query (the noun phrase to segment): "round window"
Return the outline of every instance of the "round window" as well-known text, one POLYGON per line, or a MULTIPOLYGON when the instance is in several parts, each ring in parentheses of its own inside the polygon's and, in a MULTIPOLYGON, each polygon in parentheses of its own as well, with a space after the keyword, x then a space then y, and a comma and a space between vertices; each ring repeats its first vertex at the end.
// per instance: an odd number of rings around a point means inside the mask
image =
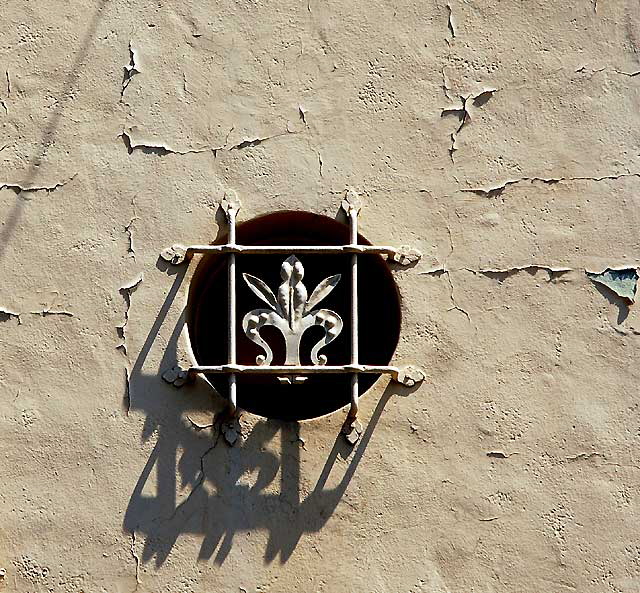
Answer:
MULTIPOLYGON (((350 254, 292 254, 297 260, 286 255, 236 254, 237 364, 254 366, 257 360, 264 362, 265 349, 242 331, 244 321, 256 312, 255 322, 265 305, 261 292, 276 296, 285 276, 295 274, 310 302, 316 290, 324 295, 318 308, 337 314, 346 330, 350 323, 350 254), (332 290, 320 290, 321 286, 327 286, 328 278, 332 290)), ((286 420, 303 420, 325 415, 348 405, 350 401, 350 377, 348 373, 312 374, 299 381, 287 381, 272 374, 242 374, 237 377, 238 407, 263 417, 286 420)), ((401 318, 399 294, 387 264, 379 254, 358 255, 358 289, 359 363, 366 365, 389 365, 398 342, 401 318)), ((189 290, 186 321, 191 347, 197 364, 201 366, 225 365, 228 359, 227 282, 227 255, 204 254, 196 269, 189 290)), ((285 211, 262 216, 240 224, 237 228, 237 243, 250 246, 263 245, 343 245, 349 242, 349 227, 332 218, 307 212, 285 211)), ((323 328, 321 316, 302 333, 299 343, 300 365, 318 364, 318 344, 323 343, 320 358, 329 366, 348 365, 350 358, 349 331, 340 331, 325 320, 323 328)), ((272 325, 259 326, 259 336, 267 345, 272 355, 268 363, 274 365, 288 365, 289 347, 282 332, 272 325)), ((225 375, 208 375, 207 379, 224 398, 228 396, 228 381, 225 375)), ((359 390, 362 394, 371 387, 380 375, 368 374, 360 377, 359 390)), ((359 235, 358 244, 371 245, 365 238, 359 235)), ((227 240, 226 235, 217 242, 223 245, 227 240)))

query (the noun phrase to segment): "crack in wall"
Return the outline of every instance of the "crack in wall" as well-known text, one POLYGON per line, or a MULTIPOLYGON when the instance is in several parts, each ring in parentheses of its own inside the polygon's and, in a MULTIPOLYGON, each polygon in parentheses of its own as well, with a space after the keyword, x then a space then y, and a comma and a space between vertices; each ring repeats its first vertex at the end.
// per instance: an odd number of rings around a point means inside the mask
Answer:
POLYGON ((6 115, 8 113, 8 106, 7 101, 11 93, 11 83, 8 70, 5 70, 6 88, 6 96, 4 99, 0 97, 0 104, 4 110, 6 115))
POLYGON ((5 322, 12 319, 17 319, 18 325, 22 325, 21 314, 5 308, 0 306, 0 322, 5 322))
POLYGON ((565 457, 566 461, 570 462, 579 461, 583 461, 597 458, 601 458, 606 460, 607 458, 605 454, 598 452, 594 451, 589 453, 584 452, 569 456, 565 457))
POLYGON ((128 366, 124 366, 124 389, 123 402, 124 410, 127 417, 131 410, 131 389, 130 372, 128 366))
POLYGON ((303 106, 299 104, 298 106, 298 110, 300 119, 305 126, 308 126, 306 118, 306 110, 303 106))
POLYGON ((222 151, 226 152, 236 150, 241 150, 247 148, 251 148, 273 139, 283 136, 296 134, 297 132, 286 131, 262 137, 245 138, 241 141, 233 145, 229 146, 227 142, 221 146, 208 146, 197 148, 189 148, 181 149, 172 147, 166 143, 146 140, 140 141, 134 139, 134 128, 124 129, 119 135, 123 140, 129 155, 137 150, 147 154, 154 154, 158 156, 165 156, 171 154, 181 155, 202 153, 207 152, 213 152, 214 156, 217 156, 217 152, 222 151))
POLYGON ((217 423, 208 424, 206 425, 202 425, 196 422, 191 418, 187 415, 185 417, 190 426, 197 432, 213 428, 217 426, 217 423))
POLYGON ((143 274, 141 273, 137 278, 119 288, 119 291, 123 298, 125 305, 123 325, 116 326, 117 334, 121 341, 121 343, 115 348, 122 351, 125 356, 129 355, 127 351, 126 334, 129 319, 131 304, 131 296, 143 281, 143 274))
MULTIPOLYGON (((637 267, 627 265, 616 268, 608 267, 598 272, 582 269, 588 278, 593 282, 601 286, 598 290, 610 303, 618 307, 618 314, 617 327, 608 319, 607 323, 616 333, 623 336, 640 335, 640 331, 632 327, 623 330, 620 325, 628 318, 630 307, 635 301, 637 286, 640 277, 637 267)), ((466 271, 474 275, 481 275, 497 281, 501 284, 511 277, 522 272, 535 276, 538 272, 543 271, 548 274, 547 282, 553 282, 564 275, 581 268, 535 264, 528 264, 501 268, 487 268, 475 269, 467 267, 457 268, 456 271, 466 271)), ((418 272, 418 275, 439 277, 445 275, 449 286, 449 296, 453 306, 446 311, 457 310, 464 314, 471 321, 468 312, 459 306, 456 300, 450 270, 443 264, 418 272)))
POLYGON ((552 184, 577 181, 590 181, 599 182, 609 180, 617 180, 622 178, 635 177, 640 177, 640 173, 622 173, 620 174, 605 175, 600 177, 592 176, 558 177, 523 177, 515 179, 507 180, 498 185, 484 188, 480 187, 476 188, 465 188, 458 191, 468 193, 472 193, 484 197, 490 198, 500 196, 508 187, 522 183, 528 182, 533 183, 539 182, 545 184, 552 184))
POLYGON ((639 70, 632 72, 627 72, 615 69, 612 70, 618 74, 623 75, 629 77, 635 77, 639 75, 640 75, 640 70, 639 70))
POLYGON ((623 336, 638 335, 640 335, 640 330, 637 330, 631 326, 628 330, 622 329, 618 326, 615 325, 609 321, 609 325, 614 331, 616 333, 623 336))
POLYGON ((141 584, 140 577, 140 558, 135 549, 136 543, 136 535, 135 530, 131 532, 131 536, 130 553, 135 563, 135 571, 136 585, 134 589, 134 592, 138 590, 138 586, 141 584))
POLYGON ((449 287, 449 296, 452 306, 446 310, 449 311, 455 310, 460 312, 466 316, 467 320, 471 323, 471 319, 469 314, 466 310, 459 306, 456 300, 454 286, 451 277, 450 271, 443 265, 419 272, 418 275, 428 275, 438 277, 445 276, 449 287))
POLYGON ((174 510, 169 518, 164 520, 171 520, 175 518, 180 509, 188 503, 192 497, 203 485, 206 478, 206 475, 204 467, 204 462, 205 458, 217 445, 221 433, 219 430, 214 443, 206 449, 200 457, 200 466, 198 475, 194 484, 191 490, 184 500, 179 503, 174 510))
MULTIPOLYGON (((43 191, 50 193, 66 185, 75 179, 78 173, 76 173, 66 180, 49 185, 25 185, 15 182, 0 182, 0 190, 5 189, 9 189, 13 191, 18 195, 22 193, 29 193, 43 191)), ((3 149, 7 147, 4 145, 3 149)))
MULTIPOLYGON (((54 316, 75 317, 74 313, 70 311, 62 309, 57 309, 43 308, 45 309, 29 311, 30 314, 42 317, 54 316)), ((15 318, 18 322, 18 325, 22 325, 22 317, 23 313, 19 313, 2 307, 0 307, 0 322, 5 322, 15 318)))
POLYGON ((616 74, 632 78, 640 75, 640 70, 629 72, 622 70, 612 66, 608 65, 593 69, 588 68, 588 64, 585 64, 574 70, 575 73, 586 74, 587 79, 591 79, 597 74, 604 72, 612 72, 616 74))
MULTIPOLYGON (((447 3, 446 6, 448 14, 447 19, 447 27, 452 40, 456 38, 456 25, 452 7, 450 3, 447 3)), ((446 40, 449 45, 450 40, 446 38, 446 40)))
POLYGON ((73 312, 66 310, 56 310, 45 308, 45 309, 33 311, 30 311, 31 314, 38 315, 42 317, 53 316, 58 316, 75 317, 75 314, 73 312))
POLYGON ((140 65, 140 61, 138 58, 139 53, 137 49, 132 46, 132 41, 129 41, 128 49, 129 51, 129 63, 124 66, 123 80, 122 80, 120 101, 123 101, 125 92, 134 76, 141 73, 140 65))
POLYGON ((551 281, 573 270, 572 268, 566 267, 554 267, 546 265, 528 264, 529 265, 516 266, 505 268, 490 268, 474 270, 469 268, 464 269, 475 274, 480 274, 496 280, 501 283, 505 281, 509 277, 520 272, 527 272, 533 275, 540 271, 544 271, 548 273, 548 281, 551 281))
POLYGON ((129 223, 125 225, 124 230, 128 240, 127 252, 129 256, 135 260, 135 249, 133 233, 133 224, 138 218, 136 209, 135 196, 131 200, 132 211, 133 210, 129 223))
POLYGON ((442 86, 441 84, 445 97, 449 100, 454 100, 450 93, 451 89, 444 67, 441 68, 442 80, 442 86))
POLYGON ((450 289, 450 298, 452 305, 452 307, 448 309, 448 311, 455 310, 459 311, 465 315, 469 323, 471 323, 471 318, 467 311, 460 307, 456 302, 453 283, 451 279, 451 275, 449 271, 445 269, 443 272, 446 276, 450 289))
MULTIPOLYGON (((485 88, 476 95, 470 94, 466 96, 460 95, 459 99, 462 105, 446 107, 441 110, 441 118, 452 116, 458 118, 459 124, 457 128, 450 134, 451 144, 449 150, 449 156, 454 163, 454 153, 458 150, 457 145, 457 140, 458 136, 462 130, 471 120, 472 113, 470 107, 476 108, 480 108, 484 106, 498 89, 492 88, 485 88)), ((447 94, 448 87, 445 86, 445 94, 447 94)))

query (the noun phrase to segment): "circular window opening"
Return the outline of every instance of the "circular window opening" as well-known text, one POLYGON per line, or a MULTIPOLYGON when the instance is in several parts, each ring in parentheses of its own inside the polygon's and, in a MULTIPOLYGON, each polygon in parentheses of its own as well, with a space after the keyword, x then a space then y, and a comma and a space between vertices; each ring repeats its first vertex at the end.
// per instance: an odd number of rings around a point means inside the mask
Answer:
MULTIPOLYGON (((309 375, 303 383, 284 384, 273 374, 237 374, 237 401, 239 407, 251 413, 269 418, 285 420, 300 420, 320 417, 350 404, 350 373, 309 375)), ((398 343, 401 319, 399 295, 391 273, 384 259, 379 254, 358 255, 359 347, 359 364, 388 366, 398 343)), ((205 254, 196 268, 189 290, 186 320, 189 338, 196 363, 202 366, 224 365, 228 362, 227 337, 227 255, 205 254)), ((247 245, 343 245, 349 243, 349 229, 347 225, 326 216, 296 211, 285 211, 267 215, 239 224, 236 231, 238 244, 247 245)), ((336 339, 321 349, 329 366, 350 364, 350 254, 292 254, 297 256, 304 267, 304 283, 310 295, 315 287, 326 278, 340 274, 340 280, 319 306, 337 312, 345 324, 336 339)), ((282 280, 279 272, 287 255, 237 254, 236 261, 237 364, 256 365, 256 357, 264 352, 242 332, 242 319, 248 312, 265 306, 243 280, 243 274, 249 274, 263 280, 275 294, 282 280)), ((272 365, 283 365, 285 361, 285 342, 283 334, 274 327, 264 326, 259 333, 273 351, 272 365)), ((303 365, 311 364, 311 349, 325 335, 322 326, 312 326, 303 334, 300 346, 300 360, 303 365)), ((226 375, 208 375, 207 379, 223 397, 228 397, 228 379, 226 375)), ((361 374, 359 381, 360 395, 371 387, 380 375, 361 374)), ((366 245, 372 244, 359 234, 358 243, 366 245)), ((226 235, 215 242, 223 245, 227 239, 226 235)))

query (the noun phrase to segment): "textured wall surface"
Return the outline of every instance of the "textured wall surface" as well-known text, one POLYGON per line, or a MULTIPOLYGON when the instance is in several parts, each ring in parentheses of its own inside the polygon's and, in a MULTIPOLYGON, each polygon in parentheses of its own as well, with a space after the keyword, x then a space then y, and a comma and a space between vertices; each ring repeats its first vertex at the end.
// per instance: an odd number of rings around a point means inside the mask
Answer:
POLYGON ((0 8, 0 355, 0 591, 129 592, 615 592, 640 591, 640 410, 638 401, 640 318, 625 299, 585 274, 640 266, 639 213, 640 187, 640 9, 637 0, 368 2, 233 0, 206 2, 167 0, 5 0, 0 8), (425 255, 417 266, 393 271, 403 302, 402 336, 395 360, 422 365, 428 380, 414 391, 381 381, 362 399, 363 436, 353 449, 339 435, 345 411, 299 425, 243 416, 241 441, 229 448, 209 425, 222 402, 200 383, 177 389, 161 381, 161 372, 185 356, 179 330, 192 266, 167 267, 157 257, 167 245, 211 242, 222 228, 216 207, 226 188, 235 189, 243 202, 240 220, 281 209, 302 209, 335 216, 348 185, 362 195, 361 232, 374 243, 415 245, 425 255))

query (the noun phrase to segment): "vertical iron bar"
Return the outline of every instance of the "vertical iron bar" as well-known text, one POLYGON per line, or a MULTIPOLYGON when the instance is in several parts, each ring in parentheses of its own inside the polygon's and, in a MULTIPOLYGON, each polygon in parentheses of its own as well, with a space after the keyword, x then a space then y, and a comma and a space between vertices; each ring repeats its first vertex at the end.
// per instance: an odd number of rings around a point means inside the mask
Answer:
MULTIPOLYGON (((351 257, 351 364, 357 365, 359 356, 358 323, 358 255, 354 252, 351 257)), ((359 405, 359 374, 353 373, 351 377, 351 407, 349 413, 349 418, 354 419, 357 417, 359 405)), ((354 207, 350 209, 350 223, 351 245, 357 245, 358 241, 358 209, 354 207)))
MULTIPOLYGON (((231 252, 228 256, 228 356, 229 364, 236 364, 236 255, 231 252)), ((229 401, 231 414, 237 413, 237 395, 236 374, 232 372, 229 376, 229 401)), ((236 245, 236 210, 232 208, 228 211, 229 219, 229 244, 236 245)))

